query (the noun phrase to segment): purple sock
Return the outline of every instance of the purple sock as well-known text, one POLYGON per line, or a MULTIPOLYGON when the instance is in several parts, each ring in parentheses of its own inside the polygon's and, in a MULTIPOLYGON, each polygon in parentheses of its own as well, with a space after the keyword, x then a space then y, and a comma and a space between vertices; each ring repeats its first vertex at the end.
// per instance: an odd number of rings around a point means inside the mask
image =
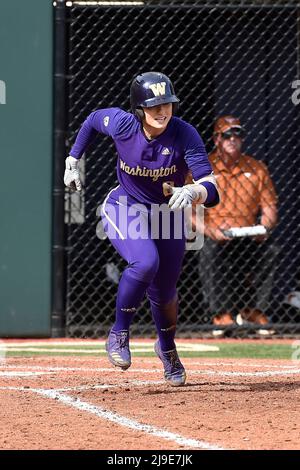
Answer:
POLYGON ((178 302, 177 297, 167 304, 163 305, 160 305, 155 302, 151 301, 151 310, 152 314, 156 327, 159 339, 161 350, 165 352, 175 349, 175 341, 174 341, 176 330, 178 307, 178 302))
POLYGON ((129 330, 130 325, 135 313, 141 302, 145 294, 148 284, 135 279, 136 278, 131 277, 127 269, 123 273, 119 283, 116 305, 116 319, 114 324, 112 330, 116 331, 125 330, 129 330))

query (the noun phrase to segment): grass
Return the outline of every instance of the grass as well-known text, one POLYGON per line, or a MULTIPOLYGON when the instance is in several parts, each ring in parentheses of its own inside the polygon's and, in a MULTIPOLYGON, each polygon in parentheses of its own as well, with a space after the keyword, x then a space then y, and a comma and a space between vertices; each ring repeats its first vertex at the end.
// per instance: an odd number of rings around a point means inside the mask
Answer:
MULTIPOLYGON (((298 349, 291 344, 280 344, 273 341, 268 344, 262 344, 258 342, 252 343, 245 342, 231 343, 223 343, 213 342, 214 346, 218 347, 218 351, 203 351, 193 350, 193 345, 197 344, 190 340, 191 347, 183 351, 179 351, 180 357, 211 358, 241 358, 264 359, 268 358, 273 359, 292 359, 292 354, 296 355, 300 360, 300 345, 296 345, 298 349)), ((82 344, 76 345, 70 345, 66 344, 56 345, 47 344, 31 345, 21 344, 17 346, 3 345, 3 342, 1 346, 6 348, 0 351, 0 363, 1 361, 1 356, 10 357, 54 356, 69 356, 98 357, 106 354, 105 349, 103 344, 86 345, 82 344)), ((152 344, 142 346, 135 343, 131 348, 133 357, 153 357, 154 355, 152 344)))
POLYGON ((265 358, 276 359, 291 359, 294 350, 291 345, 285 344, 273 344, 268 345, 264 344, 241 344, 243 343, 235 344, 221 344, 215 343, 219 347, 219 351, 213 352, 200 352, 196 353, 192 352, 188 354, 184 353, 181 354, 182 357, 202 357, 209 358, 207 357, 216 358, 260 358, 267 359, 265 358))

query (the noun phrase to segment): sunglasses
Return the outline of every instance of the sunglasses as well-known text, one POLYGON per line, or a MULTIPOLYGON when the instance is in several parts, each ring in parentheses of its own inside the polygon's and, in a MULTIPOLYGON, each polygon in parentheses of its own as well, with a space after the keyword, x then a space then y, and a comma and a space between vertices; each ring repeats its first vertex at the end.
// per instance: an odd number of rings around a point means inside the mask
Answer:
POLYGON ((240 137, 238 138, 243 138, 244 136, 244 131, 242 128, 238 128, 238 127, 236 128, 231 128, 226 131, 221 133, 222 140, 223 139, 229 139, 233 136, 240 137))

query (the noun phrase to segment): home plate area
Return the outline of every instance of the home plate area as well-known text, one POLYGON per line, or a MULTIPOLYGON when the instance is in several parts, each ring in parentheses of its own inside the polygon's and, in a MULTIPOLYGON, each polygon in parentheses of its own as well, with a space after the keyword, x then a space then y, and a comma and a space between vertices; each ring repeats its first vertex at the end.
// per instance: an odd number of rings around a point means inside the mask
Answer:
MULTIPOLYGON (((240 359, 181 357, 187 372, 187 385, 178 388, 170 387, 164 380, 162 366, 157 357, 139 357, 136 350, 131 367, 125 372, 111 366, 105 356, 90 355, 46 356, 34 355, 23 357, 11 356, 9 352, 0 363, 0 395, 2 405, 0 409, 0 444, 2 449, 75 449, 122 450, 177 450, 260 449, 298 449, 300 428, 300 368, 297 362, 289 360, 257 359, 240 359)), ((21 342, 8 342, 5 347, 11 352, 14 348, 26 347, 21 342)), ((136 347, 143 351, 153 346, 153 342, 140 342, 136 347)), ((27 342, 26 348, 34 348, 33 343, 27 342)), ((41 341, 37 347, 46 349, 41 341)), ((52 342, 52 348, 60 347, 52 342)), ((185 349, 189 342, 183 341, 185 349)), ((85 349, 90 346, 85 343, 85 349)))

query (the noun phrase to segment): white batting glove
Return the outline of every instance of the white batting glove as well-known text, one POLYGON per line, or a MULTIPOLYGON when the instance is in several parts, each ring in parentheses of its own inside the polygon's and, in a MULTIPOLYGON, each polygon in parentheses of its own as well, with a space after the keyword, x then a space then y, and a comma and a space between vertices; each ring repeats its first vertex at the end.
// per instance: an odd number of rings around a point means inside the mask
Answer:
POLYGON ((65 165, 64 182, 65 185, 73 190, 77 191, 81 191, 82 187, 80 179, 79 168, 78 169, 79 164, 79 160, 78 160, 71 156, 68 156, 65 161, 65 165))
POLYGON ((200 200, 201 199, 205 199, 207 195, 206 189, 202 185, 202 187, 190 184, 182 187, 173 187, 169 185, 166 188, 166 183, 164 183, 164 193, 167 194, 167 193, 172 194, 168 204, 171 209, 184 209, 187 207, 191 207, 192 203, 200 200), (202 195, 203 189, 204 191, 202 195))

